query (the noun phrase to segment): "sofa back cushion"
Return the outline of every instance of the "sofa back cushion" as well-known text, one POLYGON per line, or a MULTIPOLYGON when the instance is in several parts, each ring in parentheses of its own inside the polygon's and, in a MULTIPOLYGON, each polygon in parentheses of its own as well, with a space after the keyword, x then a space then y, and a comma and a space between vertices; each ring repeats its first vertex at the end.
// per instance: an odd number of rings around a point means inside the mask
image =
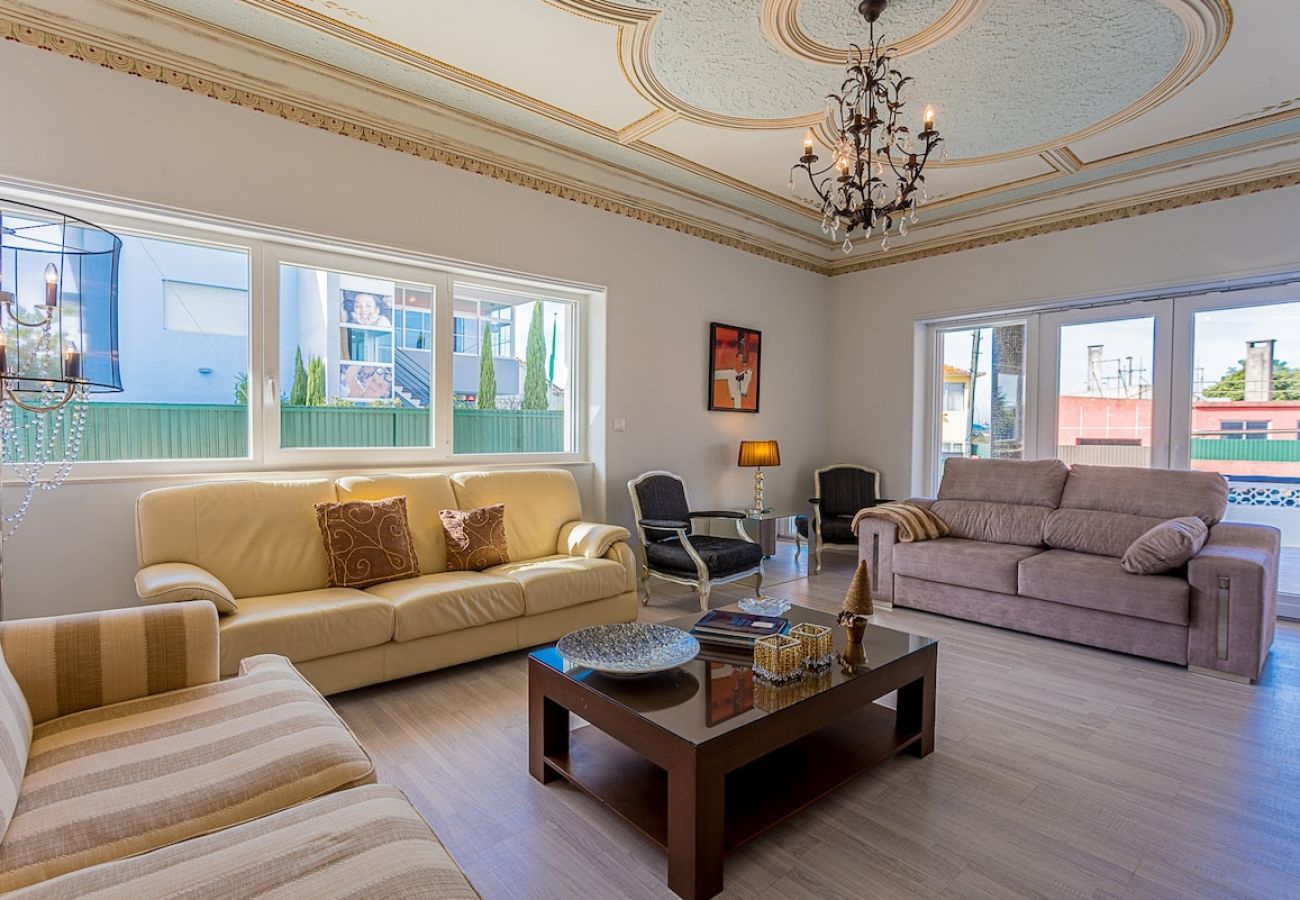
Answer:
POLYGON ((507 542, 511 561, 523 561, 556 554, 561 526, 582 518, 581 500, 572 473, 561 469, 539 469, 457 473, 450 477, 459 509, 466 510, 504 504, 507 542))
POLYGON ((1058 510, 1049 516, 1045 532, 1046 543, 1054 548, 1121 558, 1131 543, 1150 529, 1168 519, 1194 515, 1210 527, 1220 521, 1226 509, 1228 491, 1226 481, 1216 473, 1143 468, 1076 465, 1070 469, 1058 510))
POLYGON ((2 655, 0 655, 0 839, 4 835, 16 809, 18 798, 26 767, 32 739, 33 722, 29 707, 19 686, 2 655))
POLYGON ((396 496, 406 496, 407 515, 420 565, 420 574, 425 575, 447 571, 447 550, 443 528, 439 515, 442 510, 459 508, 449 476, 445 474, 413 474, 407 475, 386 474, 382 475, 345 477, 336 482, 339 501, 363 500, 374 501, 396 496))
POLYGON ((1059 504, 1069 471, 1068 467, 1058 460, 1023 460, 979 459, 956 457, 946 460, 938 495, 938 500, 984 501, 1025 506, 1056 508, 1059 504))
POLYGON ((138 562, 142 567, 164 562, 184 562, 203 567, 223 582, 236 598, 269 595, 324 588, 328 578, 328 564, 316 519, 315 504, 337 500, 334 484, 328 480, 215 482, 163 488, 143 493, 137 500, 136 513, 138 562))
POLYGON ((1048 507, 973 500, 937 500, 929 508, 949 527, 949 536, 979 541, 1034 547, 1043 545, 1045 524, 1050 511, 1048 507))

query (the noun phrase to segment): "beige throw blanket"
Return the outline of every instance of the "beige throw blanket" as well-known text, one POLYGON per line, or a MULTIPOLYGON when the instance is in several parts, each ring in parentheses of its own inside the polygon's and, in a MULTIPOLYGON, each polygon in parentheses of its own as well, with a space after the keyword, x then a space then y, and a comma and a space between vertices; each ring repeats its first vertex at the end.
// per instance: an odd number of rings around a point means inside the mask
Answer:
POLYGON ((945 536, 950 532, 945 522, 928 509, 914 504, 903 502, 891 502, 859 510, 852 522, 853 534, 858 535, 860 522, 865 518, 878 518, 894 523, 897 527, 898 538, 900 542, 911 542, 932 539, 945 536))

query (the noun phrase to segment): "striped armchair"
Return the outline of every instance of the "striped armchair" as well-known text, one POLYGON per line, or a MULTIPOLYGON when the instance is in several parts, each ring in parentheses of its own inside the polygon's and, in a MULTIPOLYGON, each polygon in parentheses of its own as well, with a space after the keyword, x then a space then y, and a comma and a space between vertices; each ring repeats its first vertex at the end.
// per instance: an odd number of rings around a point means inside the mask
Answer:
POLYGON ((343 722, 283 656, 262 656, 246 659, 238 677, 219 681, 217 612, 211 603, 201 601, 0 623, 0 892, 23 889, 274 814, 321 796, 375 780, 372 763, 343 722))

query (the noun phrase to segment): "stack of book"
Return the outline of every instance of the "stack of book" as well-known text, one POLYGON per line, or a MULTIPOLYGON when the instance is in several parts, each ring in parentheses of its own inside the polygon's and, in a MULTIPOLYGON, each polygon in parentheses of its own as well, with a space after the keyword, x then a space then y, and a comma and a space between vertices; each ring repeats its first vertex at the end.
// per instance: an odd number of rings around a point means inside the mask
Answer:
POLYGON ((764 636, 787 633, 791 627, 789 621, 783 617, 764 616, 723 610, 713 610, 704 615, 691 629, 691 633, 703 644, 712 644, 719 648, 744 652, 751 651, 755 640, 764 636))

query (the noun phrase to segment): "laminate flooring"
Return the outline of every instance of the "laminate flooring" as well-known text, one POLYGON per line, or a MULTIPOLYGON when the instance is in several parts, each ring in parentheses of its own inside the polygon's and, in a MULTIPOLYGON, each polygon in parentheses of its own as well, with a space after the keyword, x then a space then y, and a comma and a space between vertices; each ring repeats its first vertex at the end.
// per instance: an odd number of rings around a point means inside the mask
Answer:
MULTIPOLYGON (((727 858, 724 898, 819 900, 838 898, 1300 898, 1300 625, 1282 622, 1262 682, 1252 687, 1189 673, 1179 667, 902 609, 879 612, 878 623, 940 638, 936 751, 924 761, 905 756, 888 761, 727 858)), ((520 652, 330 698, 376 761, 380 780, 403 788, 486 899, 667 898, 665 856, 637 832, 583 794, 560 782, 542 787, 527 775, 526 653, 520 652)), ((792 544, 782 543, 768 566, 766 592, 829 611, 838 609, 856 561, 852 550, 827 550, 822 574, 808 576, 806 554, 795 561, 792 544)), ((641 618, 657 622, 696 610, 694 594, 659 582, 641 618)), ((743 588, 718 588, 714 605, 743 597, 743 588)))

